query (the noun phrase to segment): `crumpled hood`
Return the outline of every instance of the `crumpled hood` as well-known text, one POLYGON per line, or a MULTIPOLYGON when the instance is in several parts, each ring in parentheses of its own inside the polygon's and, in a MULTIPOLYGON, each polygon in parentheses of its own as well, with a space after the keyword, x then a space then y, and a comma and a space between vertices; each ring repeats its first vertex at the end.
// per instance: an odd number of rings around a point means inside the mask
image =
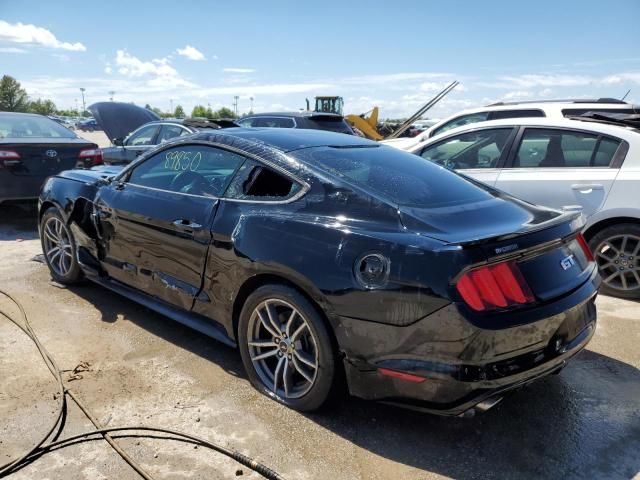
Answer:
POLYGON ((148 110, 132 104, 117 102, 99 102, 89 106, 88 109, 105 132, 110 140, 125 137, 134 130, 146 123, 161 119, 156 114, 148 110))

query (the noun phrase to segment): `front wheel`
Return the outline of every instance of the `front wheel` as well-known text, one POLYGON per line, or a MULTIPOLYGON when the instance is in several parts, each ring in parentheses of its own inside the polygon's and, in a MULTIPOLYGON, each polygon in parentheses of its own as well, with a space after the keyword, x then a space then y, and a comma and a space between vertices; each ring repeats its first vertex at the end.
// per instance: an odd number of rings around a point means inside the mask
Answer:
POLYGON ((640 298, 640 225, 627 223, 610 226, 603 229, 597 233, 590 239, 589 243, 599 268, 599 272, 603 281, 601 292, 608 295, 624 298, 635 299, 640 298))
POLYGON ((77 261, 75 253, 76 249, 75 241, 67 225, 57 209, 51 206, 42 216, 40 226, 41 243, 46 263, 54 280, 62 284, 73 284, 82 280, 83 276, 77 261))
POLYGON ((263 393, 292 408, 301 411, 313 411, 321 407, 327 400, 333 387, 336 367, 335 352, 326 326, 321 315, 313 305, 295 289, 282 285, 273 284, 260 287, 247 298, 241 313, 238 328, 239 345, 243 363, 253 386, 263 393))

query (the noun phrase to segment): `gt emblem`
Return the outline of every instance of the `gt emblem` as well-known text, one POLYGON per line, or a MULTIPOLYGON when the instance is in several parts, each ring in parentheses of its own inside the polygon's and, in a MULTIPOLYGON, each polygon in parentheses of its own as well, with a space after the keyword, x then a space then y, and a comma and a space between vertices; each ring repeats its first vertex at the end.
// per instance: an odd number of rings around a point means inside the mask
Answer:
POLYGON ((57 151, 55 150, 50 149, 45 152, 45 155, 51 158, 55 158, 57 155, 57 151))
POLYGON ((567 270, 573 266, 575 265, 575 261, 573 255, 568 255, 570 256, 566 257, 560 261, 560 264, 563 270, 567 270))

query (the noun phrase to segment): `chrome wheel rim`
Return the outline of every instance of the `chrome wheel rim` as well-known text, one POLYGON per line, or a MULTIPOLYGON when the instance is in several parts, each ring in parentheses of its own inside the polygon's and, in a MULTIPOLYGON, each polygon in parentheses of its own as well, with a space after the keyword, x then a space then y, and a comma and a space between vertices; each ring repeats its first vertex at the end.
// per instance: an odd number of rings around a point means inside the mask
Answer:
POLYGON ((292 305, 280 299, 268 299, 259 304, 252 313, 249 321, 247 338, 249 354, 254 368, 264 385, 276 396, 289 399, 303 397, 313 386, 318 374, 318 343, 305 317, 292 305))
POLYGON ((62 221, 55 217, 50 217, 43 226, 44 244, 44 252, 47 259, 48 263, 55 273, 61 276, 67 276, 72 267, 73 254, 69 231, 62 221))
POLYGON ((595 251, 596 259, 603 282, 612 289, 623 291, 629 291, 640 290, 640 263, 637 256, 640 255, 640 237, 628 234, 609 237, 598 245, 595 251))

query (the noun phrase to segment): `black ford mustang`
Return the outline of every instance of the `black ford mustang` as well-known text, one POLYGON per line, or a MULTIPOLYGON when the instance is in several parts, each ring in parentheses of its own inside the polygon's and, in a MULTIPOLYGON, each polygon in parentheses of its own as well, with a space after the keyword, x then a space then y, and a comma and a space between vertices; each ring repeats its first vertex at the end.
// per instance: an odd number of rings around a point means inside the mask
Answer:
POLYGON ((123 169, 69 170, 47 180, 40 197, 40 235, 50 273, 58 282, 73 283, 85 277, 238 349, 253 386, 294 409, 313 410, 324 404, 340 378, 346 378, 350 393, 363 398, 383 400, 441 414, 457 415, 489 408, 509 390, 561 369, 593 336, 596 321, 595 298, 599 281, 596 266, 580 233, 580 216, 535 206, 469 180, 411 154, 356 137, 320 131, 234 128, 219 132, 201 132, 158 147, 123 169))

